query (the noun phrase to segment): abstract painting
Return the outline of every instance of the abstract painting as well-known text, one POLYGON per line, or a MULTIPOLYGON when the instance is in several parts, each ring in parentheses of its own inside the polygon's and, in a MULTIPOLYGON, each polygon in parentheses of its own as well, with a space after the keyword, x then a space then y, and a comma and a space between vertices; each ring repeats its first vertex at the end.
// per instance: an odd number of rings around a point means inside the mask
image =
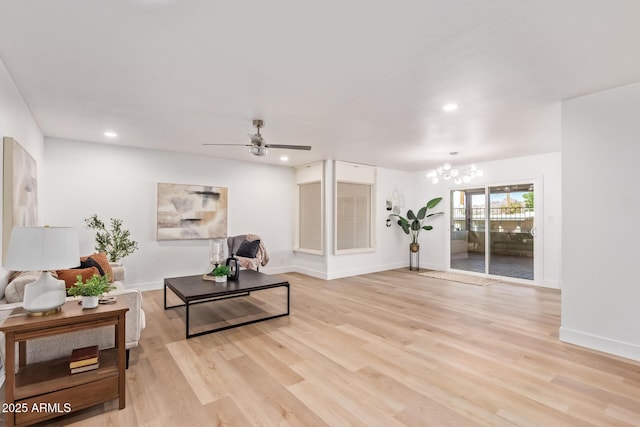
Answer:
POLYGON ((3 228, 2 232, 3 248, 3 262, 6 255, 13 226, 38 226, 37 187, 37 171, 36 162, 22 146, 11 137, 3 137, 3 228))
POLYGON ((157 240, 213 239, 227 237, 227 209, 228 191, 226 187, 158 183, 157 236, 157 240))

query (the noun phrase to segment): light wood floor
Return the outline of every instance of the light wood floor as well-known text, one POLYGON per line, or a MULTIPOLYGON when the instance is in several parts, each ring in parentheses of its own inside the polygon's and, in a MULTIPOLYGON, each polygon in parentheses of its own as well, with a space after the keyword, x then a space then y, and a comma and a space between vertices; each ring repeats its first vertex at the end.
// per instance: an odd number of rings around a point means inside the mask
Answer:
MULTIPOLYGON (((57 424, 90 425, 195 425, 259 426, 284 425, 309 426, 456 426, 481 425, 561 426, 565 425, 640 426, 640 363, 618 358, 558 342, 560 291, 498 283, 483 287, 426 278, 404 269, 330 281, 324 281, 297 274, 282 275, 291 282, 292 306, 291 316, 188 340, 184 339, 183 309, 163 311, 161 290, 143 294, 147 321, 140 346, 131 353, 131 365, 127 373, 127 407, 119 411, 110 403, 62 419, 57 424)), ((238 299, 202 305, 194 320, 210 318, 212 309, 229 316, 275 310, 284 297, 279 290, 252 299, 256 307, 238 299)))

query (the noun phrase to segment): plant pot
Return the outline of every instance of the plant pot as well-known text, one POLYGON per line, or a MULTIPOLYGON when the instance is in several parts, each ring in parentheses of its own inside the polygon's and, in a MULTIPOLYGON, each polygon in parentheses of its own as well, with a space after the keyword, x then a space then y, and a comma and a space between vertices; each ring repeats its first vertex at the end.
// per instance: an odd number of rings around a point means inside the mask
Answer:
POLYGON ((215 282, 223 283, 227 282, 227 276, 225 275, 223 276, 215 276, 215 282))
POLYGON ((96 308, 98 305, 99 301, 99 297, 97 296, 83 296, 82 299, 82 307, 85 308, 96 308))
POLYGON ((418 252, 419 250, 419 244, 417 243, 411 243, 410 246, 410 251, 414 253, 418 252))

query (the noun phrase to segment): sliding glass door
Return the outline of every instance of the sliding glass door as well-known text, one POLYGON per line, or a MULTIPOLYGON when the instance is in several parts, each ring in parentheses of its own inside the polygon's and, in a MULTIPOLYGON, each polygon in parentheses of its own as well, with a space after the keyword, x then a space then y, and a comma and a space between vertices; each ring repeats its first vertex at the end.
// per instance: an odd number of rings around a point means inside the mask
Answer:
POLYGON ((455 190, 451 191, 450 269, 530 280, 534 280, 534 246, 535 228, 534 187, 532 183, 519 184, 455 190))
POLYGON ((457 190, 451 191, 452 208, 451 247, 450 256, 452 269, 483 273, 486 269, 485 246, 486 235, 485 231, 486 223, 486 196, 484 187, 475 189, 457 190))
POLYGON ((490 187, 489 192, 490 207, 489 212, 489 263, 488 270, 489 274, 510 277, 532 280, 534 279, 534 196, 534 184, 520 184, 490 187))

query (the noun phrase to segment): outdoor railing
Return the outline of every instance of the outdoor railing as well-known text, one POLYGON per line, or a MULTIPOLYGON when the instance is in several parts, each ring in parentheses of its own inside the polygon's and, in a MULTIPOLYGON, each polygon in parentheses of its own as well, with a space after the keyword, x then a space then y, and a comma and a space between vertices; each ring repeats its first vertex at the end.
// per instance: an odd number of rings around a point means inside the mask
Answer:
MULTIPOLYGON (((489 209, 489 220, 504 220, 523 221, 534 217, 534 208, 524 207, 493 207, 489 209)), ((486 208, 453 208, 453 220, 463 220, 467 219, 476 220, 485 220, 486 208)))

